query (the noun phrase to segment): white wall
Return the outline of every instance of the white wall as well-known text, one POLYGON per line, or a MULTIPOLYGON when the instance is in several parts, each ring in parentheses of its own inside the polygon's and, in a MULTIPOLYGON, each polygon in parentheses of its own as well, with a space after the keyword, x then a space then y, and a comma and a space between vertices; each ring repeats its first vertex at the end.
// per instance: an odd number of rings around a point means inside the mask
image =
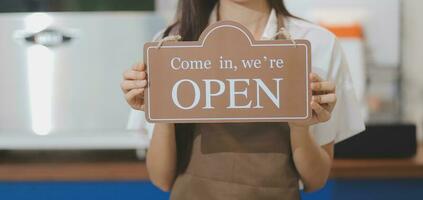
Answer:
POLYGON ((400 0, 285 0, 288 8, 293 14, 317 23, 322 23, 339 24, 343 25, 351 23, 358 23, 363 26, 368 49, 368 56, 372 64, 381 67, 398 67, 400 58, 400 36, 400 0))
POLYGON ((166 20, 168 24, 172 23, 174 19, 178 0, 155 0, 156 8, 156 9, 166 20))
POLYGON ((423 11, 422 13, 423 5, 423 0, 403 0, 403 35, 403 71, 402 69, 403 77, 403 88, 402 86, 404 116, 405 120, 418 123, 419 139, 423 141, 423 66, 423 11))

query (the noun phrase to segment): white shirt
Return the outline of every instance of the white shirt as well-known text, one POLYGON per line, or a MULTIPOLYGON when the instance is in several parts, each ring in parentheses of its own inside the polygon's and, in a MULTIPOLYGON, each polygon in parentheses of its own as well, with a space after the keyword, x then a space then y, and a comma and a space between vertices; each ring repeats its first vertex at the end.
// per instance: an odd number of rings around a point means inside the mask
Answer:
MULTIPOLYGON (((333 81, 336 85, 337 102, 332 112, 332 115, 329 121, 311 126, 310 130, 313 134, 316 142, 322 146, 331 142, 338 142, 343 140, 363 131, 365 128, 363 119, 360 112, 361 110, 356 97, 347 62, 336 36, 329 31, 321 27, 306 21, 290 17, 286 17, 284 22, 286 30, 290 33, 292 39, 305 39, 310 41, 312 47, 311 51, 312 57, 312 71, 321 77, 326 80, 333 81)), ((151 139, 153 125, 145 121, 144 112, 136 111, 132 111, 129 118, 128 129, 139 129, 146 128, 151 139)), ((276 33, 278 28, 276 11, 272 10, 262 36, 263 39, 272 37, 276 33)), ((159 34, 154 38, 156 39, 162 34, 159 34)), ((211 21, 213 20, 213 12, 212 14, 211 21)))

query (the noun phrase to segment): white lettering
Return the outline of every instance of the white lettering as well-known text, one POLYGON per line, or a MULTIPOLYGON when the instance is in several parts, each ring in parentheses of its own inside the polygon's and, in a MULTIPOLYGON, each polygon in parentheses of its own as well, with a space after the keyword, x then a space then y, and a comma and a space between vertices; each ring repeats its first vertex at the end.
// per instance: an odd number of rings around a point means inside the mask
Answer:
POLYGON ((236 105, 236 102, 235 95, 242 95, 248 99, 248 92, 246 88, 244 90, 240 91, 236 91, 235 87, 235 83, 238 82, 242 82, 247 83, 247 87, 249 84, 249 79, 228 79, 230 90, 230 94, 229 105, 227 108, 233 109, 246 108, 251 108, 251 99, 248 104, 244 105, 236 105))
POLYGON ((175 70, 198 70, 207 69, 205 70, 211 69, 211 60, 204 60, 206 61, 200 60, 183 60, 179 57, 175 57, 171 59, 171 68, 175 70))
POLYGON ((210 109, 214 108, 212 105, 211 101, 211 97, 214 96, 218 96, 223 94, 225 90, 225 87, 224 82, 220 81, 221 80, 211 79, 202 80, 205 82, 205 106, 202 108, 206 109, 210 109), (218 83, 219 87, 219 88, 218 92, 214 93, 211 93, 211 82, 218 83))
POLYGON ((185 110, 189 110, 193 108, 198 105, 200 98, 200 89, 198 85, 193 81, 188 79, 182 79, 175 83, 175 84, 172 89, 172 99, 174 104, 178 107, 185 110), (194 92, 194 98, 193 102, 190 106, 186 107, 184 107, 180 104, 178 96, 178 91, 179 85, 183 82, 189 82, 193 86, 194 92))
POLYGON ((253 79, 257 84, 256 83, 257 89, 256 97, 257 105, 253 108, 262 108, 264 107, 260 105, 260 89, 262 89, 265 93, 277 107, 278 108, 280 108, 280 89, 279 91, 280 85, 280 81, 284 79, 280 78, 275 78, 272 80, 276 81, 276 95, 274 95, 261 79, 253 79))

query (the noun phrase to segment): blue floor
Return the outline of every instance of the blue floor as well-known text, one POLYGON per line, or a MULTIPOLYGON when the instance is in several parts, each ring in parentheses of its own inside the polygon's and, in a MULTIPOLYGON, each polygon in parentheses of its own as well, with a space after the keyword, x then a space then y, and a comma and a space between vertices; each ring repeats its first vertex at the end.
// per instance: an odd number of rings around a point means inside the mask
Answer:
MULTIPOLYGON (((106 182, 101 182, 95 181, 93 182, 0 182, 0 200, 95 200, 143 200, 145 199, 164 200, 168 199, 169 194, 161 191, 156 188, 149 182, 144 181, 106 182)), ((374 200, 423 199, 423 179, 404 179, 402 180, 332 180, 327 183, 326 187, 319 191, 314 193, 302 194, 302 200, 374 200)))
POLYGON ((132 199, 143 200, 164 200, 168 199, 168 194, 160 191, 149 182, 137 181, 132 182, 0 182, 0 199, 11 200, 118 200, 128 200, 132 199))

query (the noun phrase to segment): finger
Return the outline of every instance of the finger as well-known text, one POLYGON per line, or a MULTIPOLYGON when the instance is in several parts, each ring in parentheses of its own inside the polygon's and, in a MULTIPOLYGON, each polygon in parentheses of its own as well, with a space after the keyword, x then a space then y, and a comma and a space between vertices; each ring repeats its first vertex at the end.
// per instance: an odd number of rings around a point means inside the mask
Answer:
POLYGON ((311 89, 316 92, 322 91, 331 92, 335 91, 336 87, 335 84, 329 81, 324 81, 322 82, 315 82, 311 84, 311 89))
POLYGON ((124 92, 128 92, 130 90, 134 89, 138 89, 145 88, 147 85, 147 81, 145 80, 138 81, 130 80, 128 81, 123 81, 121 85, 121 87, 124 92))
POLYGON ((312 98, 312 100, 320 104, 331 104, 335 103, 337 99, 336 100, 336 95, 335 93, 331 93, 329 94, 317 95, 313 95, 312 98))
MULTIPOLYGON (((127 93, 125 95, 126 100, 129 102, 130 102, 137 96, 143 94, 144 90, 143 88, 141 89, 135 89, 131 90, 127 93)), ((142 96, 141 97, 142 99, 142 96)))
POLYGON ((138 71, 144 71, 145 69, 145 64, 143 63, 139 63, 135 65, 132 67, 133 70, 138 71))
POLYGON ((324 80, 320 77, 320 76, 315 73, 311 73, 310 72, 309 77, 312 83, 313 82, 320 82, 324 80))
POLYGON ((330 111, 331 105, 333 104, 318 104, 325 109, 325 110, 330 111))
POLYGON ((141 71, 127 70, 123 75, 124 79, 129 80, 142 80, 146 78, 146 73, 143 71, 139 72, 141 71))
POLYGON ((317 115, 316 117, 320 122, 324 122, 329 120, 331 115, 327 110, 322 107, 322 106, 315 102, 312 102, 311 105, 311 107, 316 114, 317 115))
POLYGON ((321 106, 331 114, 334 108, 335 104, 336 103, 331 103, 333 104, 320 104, 320 106, 321 106))

